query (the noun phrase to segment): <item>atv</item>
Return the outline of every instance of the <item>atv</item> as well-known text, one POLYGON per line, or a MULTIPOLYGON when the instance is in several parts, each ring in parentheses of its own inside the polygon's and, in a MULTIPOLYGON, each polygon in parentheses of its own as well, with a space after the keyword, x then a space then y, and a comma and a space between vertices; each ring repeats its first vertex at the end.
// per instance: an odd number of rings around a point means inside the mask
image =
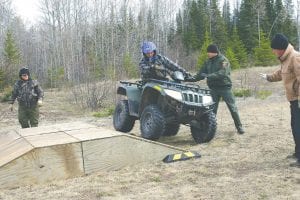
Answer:
POLYGON ((197 144, 210 142, 214 138, 217 128, 216 117, 213 111, 214 104, 209 89, 203 88, 195 84, 183 84, 184 78, 183 74, 177 71, 170 74, 171 80, 158 80, 154 79, 140 80, 135 82, 121 81, 117 89, 117 94, 122 96, 121 97, 116 106, 113 118, 113 123, 115 130, 126 133, 131 131, 135 123, 135 120, 140 120, 140 126, 141 136, 146 139, 157 140, 162 136, 175 136, 178 132, 181 124, 190 126, 191 133, 193 138, 197 144))

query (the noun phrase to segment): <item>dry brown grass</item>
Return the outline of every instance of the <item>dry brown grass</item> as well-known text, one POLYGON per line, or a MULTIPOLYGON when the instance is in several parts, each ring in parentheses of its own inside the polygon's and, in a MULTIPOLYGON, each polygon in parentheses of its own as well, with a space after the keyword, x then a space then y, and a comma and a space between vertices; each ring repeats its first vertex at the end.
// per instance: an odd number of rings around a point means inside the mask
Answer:
MULTIPOLYGON (((83 177, 49 183, 44 185, 36 185, 0 191, 0 199, 100 199, 198 199, 229 199, 248 199, 253 200, 262 199, 286 199, 293 200, 300 199, 300 169, 289 167, 291 160, 286 159, 286 155, 292 154, 294 146, 290 126, 289 106, 284 95, 282 83, 267 83, 259 78, 258 73, 274 71, 275 67, 242 70, 233 73, 234 85, 240 88, 241 77, 247 77, 245 86, 258 88, 260 90, 269 90, 273 91, 272 95, 264 100, 252 98, 240 98, 236 100, 246 132, 244 135, 237 135, 229 112, 224 103, 220 104, 218 115, 218 132, 214 140, 207 144, 198 145, 194 143, 188 127, 182 126, 177 136, 173 137, 165 137, 158 140, 161 142, 196 151, 203 156, 199 159, 191 160, 166 164, 162 162, 129 166, 118 171, 102 172, 83 177)), ((59 94, 58 96, 50 95, 45 99, 45 104, 43 108, 44 116, 41 123, 45 124, 49 122, 48 117, 59 119, 64 121, 81 119, 112 129, 111 118, 99 119, 87 117, 83 114, 68 108, 68 104, 64 102, 64 97, 59 94), (60 95, 61 106, 55 103, 60 95)), ((139 124, 137 123, 131 133, 139 136, 139 124)), ((17 125, 16 121, 11 118, 10 125, 17 125)), ((8 123, 1 122, 1 126, 8 123)), ((1 104, 1 110, 5 107, 1 104)))

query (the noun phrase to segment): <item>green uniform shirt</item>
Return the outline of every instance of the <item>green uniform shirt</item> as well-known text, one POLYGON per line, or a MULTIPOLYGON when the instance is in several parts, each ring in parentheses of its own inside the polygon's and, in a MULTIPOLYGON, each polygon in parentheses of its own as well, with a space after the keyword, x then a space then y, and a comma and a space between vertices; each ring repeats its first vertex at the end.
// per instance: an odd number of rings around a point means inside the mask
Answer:
POLYGON ((230 87, 232 86, 232 82, 230 78, 230 70, 231 72, 230 64, 228 60, 224 55, 220 54, 218 54, 218 55, 214 57, 207 60, 204 64, 200 70, 194 77, 197 81, 202 80, 206 77, 207 79, 207 85, 211 88, 215 88, 230 87))

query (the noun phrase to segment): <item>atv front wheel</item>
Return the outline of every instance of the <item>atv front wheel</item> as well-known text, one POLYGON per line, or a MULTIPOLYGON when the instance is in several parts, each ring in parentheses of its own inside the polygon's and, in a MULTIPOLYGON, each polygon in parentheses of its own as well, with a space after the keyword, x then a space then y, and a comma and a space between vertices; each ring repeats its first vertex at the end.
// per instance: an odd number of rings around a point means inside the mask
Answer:
POLYGON ((196 143, 200 144, 201 143, 206 143, 210 141, 214 138, 216 131, 217 128, 216 117, 215 115, 212 111, 201 116, 200 120, 195 121, 189 125, 191 125, 191 132, 194 139, 196 143))
POLYGON ((178 133, 180 126, 180 124, 176 122, 172 122, 174 123, 170 123, 166 124, 166 128, 164 134, 163 132, 163 136, 174 136, 178 133))
POLYGON ((115 130, 127 133, 127 132, 131 131, 133 127, 135 122, 135 118, 134 117, 129 115, 129 110, 128 101, 126 100, 120 100, 116 106, 113 118, 113 123, 115 130))
POLYGON ((140 120, 140 124, 141 136, 146 139, 155 140, 159 139, 159 138, 165 131, 166 126, 165 121, 164 115, 163 114, 160 110, 157 105, 148 105, 143 111, 140 120))

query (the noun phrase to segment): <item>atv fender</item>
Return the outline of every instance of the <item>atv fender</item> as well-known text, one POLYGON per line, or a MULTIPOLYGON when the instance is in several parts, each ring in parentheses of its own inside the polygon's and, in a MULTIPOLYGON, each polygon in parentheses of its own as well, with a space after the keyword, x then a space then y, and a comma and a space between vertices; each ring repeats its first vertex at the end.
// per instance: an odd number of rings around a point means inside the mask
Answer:
POLYGON ((134 116, 138 117, 139 115, 138 116, 139 103, 141 99, 141 89, 139 88, 135 85, 130 85, 132 86, 119 86, 117 90, 117 94, 119 94, 127 97, 129 110, 129 114, 132 116, 134 116))

